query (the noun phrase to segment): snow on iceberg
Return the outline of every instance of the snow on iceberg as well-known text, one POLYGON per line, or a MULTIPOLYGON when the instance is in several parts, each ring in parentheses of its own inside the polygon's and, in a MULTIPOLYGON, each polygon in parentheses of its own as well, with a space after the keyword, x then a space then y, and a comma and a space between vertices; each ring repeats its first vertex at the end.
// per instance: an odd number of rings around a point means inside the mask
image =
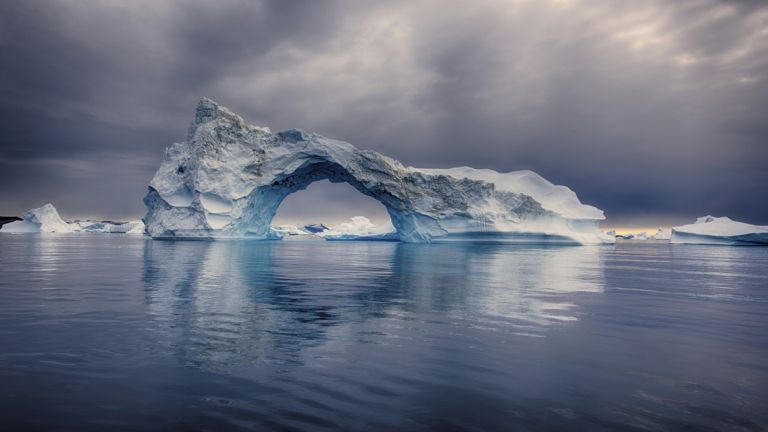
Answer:
POLYGON ((389 223, 379 226, 372 223, 368 218, 361 216, 353 216, 350 222, 344 223, 334 226, 327 230, 317 234, 319 236, 331 241, 350 240, 385 241, 399 241, 399 237, 393 226, 389 223))
POLYGON ((697 218, 695 223, 672 228, 671 243, 706 244, 737 245, 744 245, 755 244, 768 245, 768 226, 759 226, 735 221, 727 217, 704 216, 697 218))
POLYGON ((0 232, 7 233, 67 233, 75 231, 75 227, 65 222, 59 215, 57 210, 52 204, 48 203, 41 207, 29 210, 22 215, 22 220, 9 223, 4 225, 0 228, 0 232))
POLYGON ((428 242, 464 233, 541 235, 583 244, 611 243, 615 240, 599 231, 597 223, 605 217, 599 209, 581 203, 575 193, 566 187, 554 185, 532 171, 501 173, 464 167, 448 169, 421 169, 404 166, 395 160, 372 151, 360 150, 350 144, 294 129, 273 134, 269 128, 247 125, 241 117, 208 99, 199 102, 185 142, 173 144, 165 152, 164 160, 152 180, 145 198, 147 232, 154 238, 272 238, 271 221, 284 198, 316 181, 346 182, 363 194, 373 197, 385 206, 400 240, 407 242, 428 242))

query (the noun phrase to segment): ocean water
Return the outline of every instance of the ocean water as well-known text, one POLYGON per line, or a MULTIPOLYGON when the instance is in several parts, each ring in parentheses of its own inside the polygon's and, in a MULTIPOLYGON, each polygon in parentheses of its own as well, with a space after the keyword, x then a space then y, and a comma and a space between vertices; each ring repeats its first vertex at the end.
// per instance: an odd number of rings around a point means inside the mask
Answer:
POLYGON ((257 430, 444 431, 477 430, 755 431, 768 429, 768 248, 692 246, 645 242, 589 247, 451 243, 427 245, 351 242, 162 242, 121 235, 0 235, 0 430, 18 431, 257 430))

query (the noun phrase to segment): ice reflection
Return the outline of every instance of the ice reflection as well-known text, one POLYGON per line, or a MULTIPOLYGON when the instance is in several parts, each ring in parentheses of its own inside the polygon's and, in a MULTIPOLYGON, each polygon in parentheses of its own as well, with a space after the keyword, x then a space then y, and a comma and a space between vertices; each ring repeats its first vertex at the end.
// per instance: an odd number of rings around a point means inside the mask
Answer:
POLYGON ((562 321, 571 321, 577 319, 571 294, 582 292, 600 293, 603 288, 603 247, 536 246, 441 244, 428 246, 416 245, 399 245, 396 256, 398 282, 420 308, 452 309, 465 313, 517 321, 539 327, 562 321))
POLYGON ((522 335, 545 336, 547 327, 579 319, 574 293, 600 293, 603 288, 603 248, 550 246, 544 247, 478 244, 413 245, 390 243, 255 242, 149 242, 145 250, 143 279, 147 306, 171 348, 187 363, 210 368, 221 368, 254 361, 287 362, 301 361, 301 350, 335 340, 350 338, 365 323, 366 331, 392 317, 426 319, 433 314, 440 320, 497 323, 522 335))

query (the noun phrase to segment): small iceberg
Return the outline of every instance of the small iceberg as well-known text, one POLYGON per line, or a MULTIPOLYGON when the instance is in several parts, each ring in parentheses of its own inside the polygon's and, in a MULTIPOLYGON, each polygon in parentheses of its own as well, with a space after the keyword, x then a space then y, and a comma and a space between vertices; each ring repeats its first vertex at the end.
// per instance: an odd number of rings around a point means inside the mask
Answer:
POLYGON ((696 223, 676 227, 672 229, 670 242, 680 244, 707 244, 730 245, 768 245, 768 226, 761 226, 735 221, 727 217, 704 216, 697 218, 696 223))
POLYGON ((651 236, 650 238, 654 240, 660 240, 669 241, 671 237, 671 229, 668 229, 659 227, 656 233, 651 236))
POLYGON ((340 224, 318 234, 316 234, 330 241, 399 241, 400 239, 394 227, 389 223, 379 226, 375 225, 367 218, 363 216, 353 216, 350 222, 340 224))
POLYGON ((143 235, 145 230, 145 226, 142 220, 135 220, 126 222, 84 220, 66 221, 61 218, 56 208, 49 203, 41 207, 29 210, 23 214, 21 219, 4 224, 0 228, 0 232, 17 234, 26 233, 78 233, 82 232, 93 233, 113 233, 143 235))
POLYGON ((76 221, 69 224, 77 227, 73 230, 77 232, 102 233, 109 233, 132 234, 143 235, 145 228, 144 224, 141 220, 137 220, 126 222, 102 221, 88 221, 76 221))
POLYGON ((41 207, 29 210, 22 215, 22 220, 11 222, 2 226, 0 232, 5 233, 68 233, 73 232, 77 229, 71 224, 66 223, 60 216, 57 210, 52 204, 48 203, 41 207))

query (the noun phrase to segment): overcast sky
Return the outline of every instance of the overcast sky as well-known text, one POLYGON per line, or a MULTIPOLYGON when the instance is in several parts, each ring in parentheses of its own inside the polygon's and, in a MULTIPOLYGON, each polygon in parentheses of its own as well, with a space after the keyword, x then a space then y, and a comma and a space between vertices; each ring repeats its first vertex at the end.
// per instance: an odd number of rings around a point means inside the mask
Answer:
MULTIPOLYGON (((277 130, 299 127, 392 156, 408 165, 427 167, 469 166, 507 171, 527 168, 576 191, 582 201, 603 209, 613 226, 672 224, 710 213, 768 225, 768 2, 697 0, 422 1, 175 1, 6 0, 0 3, 0 214, 14 215, 51 201, 65 217, 135 218, 145 213, 141 199, 167 145, 183 139, 197 100, 205 95, 236 111, 250 122, 277 130)), ((336 211, 353 213, 360 200, 349 188, 330 189, 319 186, 304 192, 292 208, 329 207, 327 193, 334 197, 336 211)))

